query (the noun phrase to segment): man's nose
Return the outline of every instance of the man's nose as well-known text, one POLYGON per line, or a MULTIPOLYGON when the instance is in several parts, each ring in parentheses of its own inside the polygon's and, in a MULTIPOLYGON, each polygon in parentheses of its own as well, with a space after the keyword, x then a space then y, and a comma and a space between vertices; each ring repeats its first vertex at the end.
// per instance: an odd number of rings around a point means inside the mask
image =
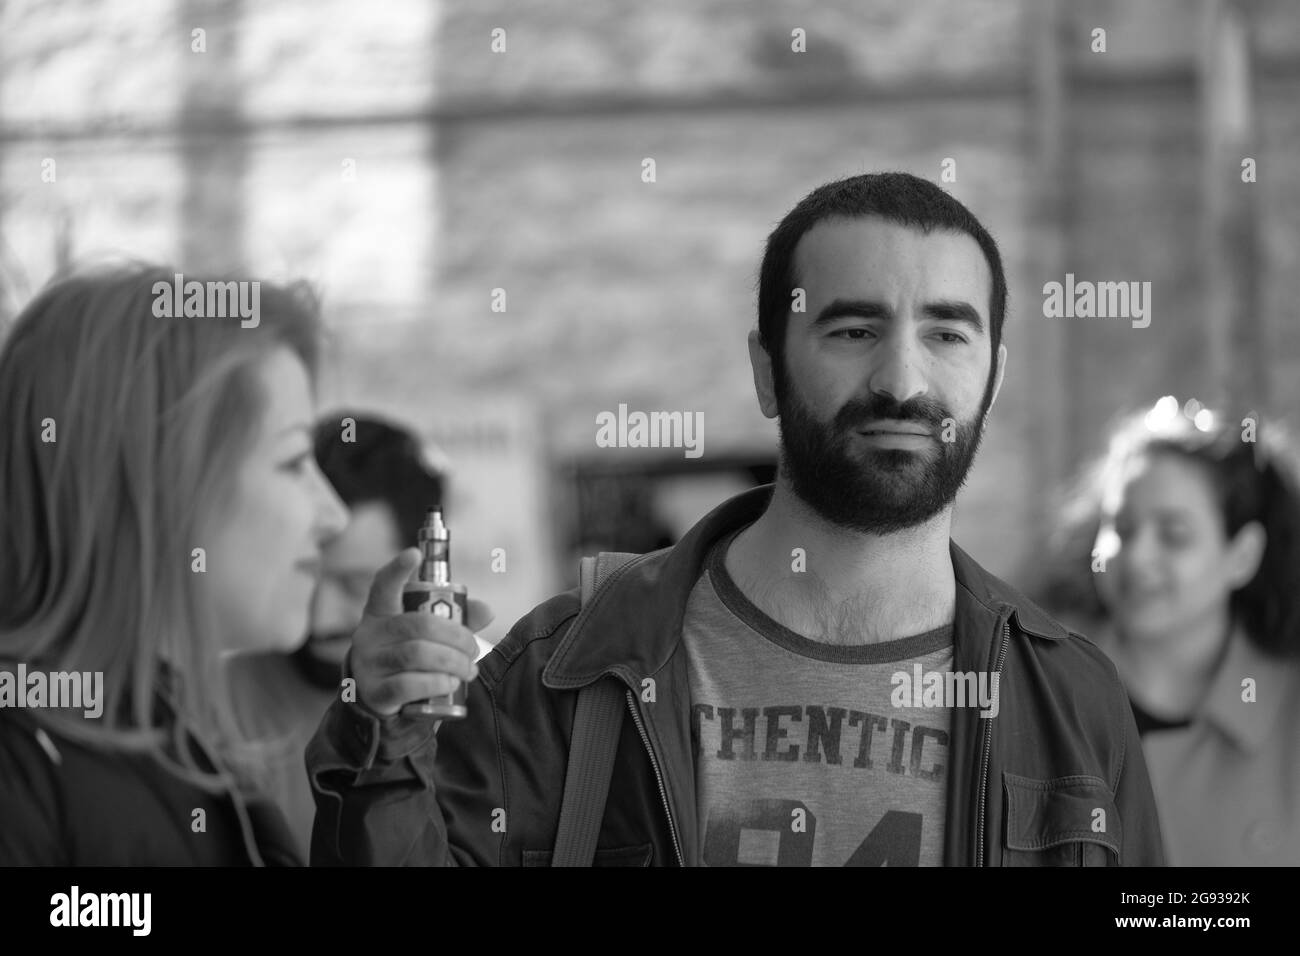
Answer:
POLYGON ((875 362, 867 384, 871 391, 889 395, 899 404, 925 394, 928 390, 928 384, 925 378, 922 357, 917 346, 909 335, 893 333, 887 336, 874 351, 873 358, 875 362))

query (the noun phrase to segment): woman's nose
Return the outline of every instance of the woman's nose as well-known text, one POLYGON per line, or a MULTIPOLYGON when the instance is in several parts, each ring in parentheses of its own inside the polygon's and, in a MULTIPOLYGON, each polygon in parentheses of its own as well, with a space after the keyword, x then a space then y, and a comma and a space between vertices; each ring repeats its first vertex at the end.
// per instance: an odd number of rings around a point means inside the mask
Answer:
POLYGON ((1122 545, 1116 555, 1116 560, 1125 575, 1131 579, 1142 579, 1151 575, 1154 571, 1158 556, 1158 550, 1156 537, 1152 529, 1143 527, 1137 529, 1122 541, 1122 545))

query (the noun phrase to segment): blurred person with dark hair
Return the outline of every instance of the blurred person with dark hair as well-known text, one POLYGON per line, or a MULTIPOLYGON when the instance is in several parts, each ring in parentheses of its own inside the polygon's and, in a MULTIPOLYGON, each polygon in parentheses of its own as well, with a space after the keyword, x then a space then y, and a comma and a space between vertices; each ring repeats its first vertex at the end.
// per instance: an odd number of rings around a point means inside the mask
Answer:
POLYGON ((1094 639, 1113 658, 1128 689, 1158 804, 1168 857, 1172 865, 1300 865, 1300 499, 1293 453, 1276 423, 1228 419, 1210 409, 1165 396, 1149 411, 1128 417, 1112 432, 1107 452, 1078 479, 1058 539, 1075 545, 1059 553, 1047 592, 1079 614, 1101 622, 1094 639))
POLYGON ((417 532, 428 508, 443 505, 444 477, 428 459, 414 433, 390 423, 355 411, 343 410, 322 416, 315 433, 315 452, 320 468, 350 510, 350 521, 340 537, 326 546, 322 578, 313 602, 311 638, 295 655, 305 674, 318 673, 318 685, 337 688, 341 665, 362 612, 374 572, 404 548, 415 546, 417 532))
POLYGON ((312 603, 308 641, 290 655, 271 653, 245 656, 233 664, 232 678, 239 719, 251 735, 287 740, 283 759, 271 765, 268 791, 284 810, 304 855, 308 853, 315 805, 303 765, 304 748, 332 700, 340 694, 343 661, 351 642, 351 634, 361 620, 371 581, 376 571, 403 549, 416 545, 416 533, 429 507, 443 505, 443 476, 427 459, 416 436, 403 428, 350 409, 322 415, 314 430, 314 448, 317 465, 351 512, 345 529, 324 544, 320 579, 312 603))
POLYGON ((0 703, 0 865, 255 865, 302 863, 281 813, 261 792, 266 743, 241 734, 229 700, 225 666, 231 656, 272 649, 288 653, 304 640, 322 542, 342 528, 346 511, 315 465, 310 436, 319 326, 317 301, 304 286, 251 285, 252 324, 225 313, 174 316, 164 308, 176 273, 142 265, 89 271, 52 282, 21 312, 0 355, 0 597, 0 676, 37 672, 103 682, 99 711, 0 703))
POLYGON ((820 187, 799 202, 770 235, 760 272, 758 328, 748 339, 759 409, 780 423, 781 455, 777 482, 726 500, 672 547, 633 559, 605 576, 586 605, 574 591, 555 596, 521 619, 476 671, 467 665, 467 637, 451 625, 436 630, 401 609, 400 593, 417 553, 406 552, 377 575, 348 659, 359 700, 333 703, 307 753, 318 796, 312 862, 453 865, 550 865, 561 826, 567 780, 585 780, 590 769, 572 758, 571 740, 617 738, 611 782, 590 806, 591 841, 573 856, 600 865, 1159 865, 1163 860, 1151 790, 1122 686, 1109 659, 969 558, 950 539, 953 502, 970 468, 1005 371, 1006 282, 996 242, 968 210, 938 186, 905 173, 861 175, 820 187), (401 713, 404 703, 448 691, 468 679, 468 718, 439 724, 401 713), (609 703, 612 724, 584 722, 578 696, 609 703))

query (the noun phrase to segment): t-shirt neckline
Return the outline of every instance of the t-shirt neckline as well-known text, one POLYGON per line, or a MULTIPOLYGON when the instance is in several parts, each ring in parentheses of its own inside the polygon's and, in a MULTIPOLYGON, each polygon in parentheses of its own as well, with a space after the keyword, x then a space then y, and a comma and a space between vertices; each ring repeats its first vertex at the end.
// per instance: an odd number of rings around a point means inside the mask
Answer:
POLYGON ((727 534, 712 546, 706 559, 705 569, 719 598, 729 611, 766 640, 803 657, 834 663, 878 664, 912 659, 938 651, 953 643, 953 624, 948 624, 929 631, 884 642, 856 645, 840 645, 814 641, 795 632, 769 616, 754 604, 740 589, 725 567, 725 556, 735 538, 745 529, 746 525, 727 534))

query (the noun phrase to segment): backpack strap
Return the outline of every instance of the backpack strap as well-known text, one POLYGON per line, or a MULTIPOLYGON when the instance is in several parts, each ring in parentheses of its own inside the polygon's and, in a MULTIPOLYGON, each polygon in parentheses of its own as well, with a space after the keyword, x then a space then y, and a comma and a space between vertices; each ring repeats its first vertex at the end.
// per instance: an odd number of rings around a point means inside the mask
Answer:
MULTIPOLYGON (((562 804, 552 866, 591 866, 604 813, 624 713, 624 688, 615 678, 604 678, 579 689, 568 757, 562 804)), ((601 552, 595 557, 582 557, 580 565, 580 603, 586 607, 598 588, 613 571, 637 555, 618 552, 601 552)))

